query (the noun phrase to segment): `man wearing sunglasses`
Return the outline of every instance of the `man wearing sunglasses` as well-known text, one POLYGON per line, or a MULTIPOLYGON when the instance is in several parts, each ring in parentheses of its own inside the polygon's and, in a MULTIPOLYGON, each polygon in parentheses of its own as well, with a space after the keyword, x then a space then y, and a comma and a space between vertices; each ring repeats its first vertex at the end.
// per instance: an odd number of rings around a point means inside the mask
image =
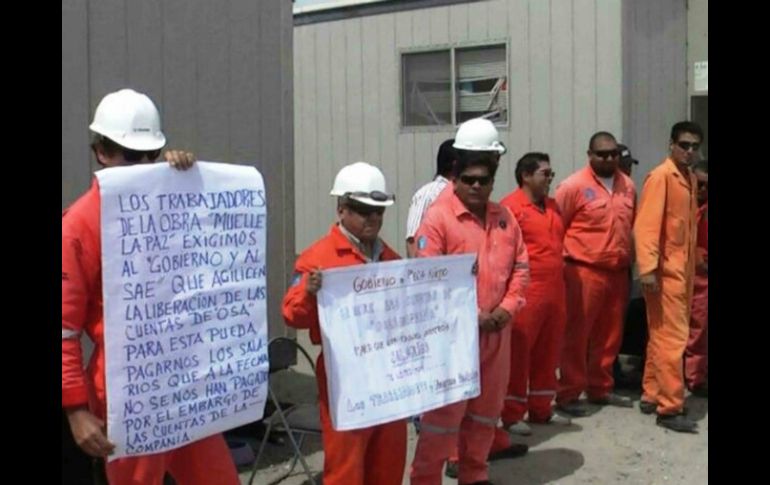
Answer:
POLYGON ((689 337, 685 355, 685 381, 688 388, 694 395, 701 397, 708 397, 708 160, 699 161, 694 167, 693 171, 697 179, 697 197, 698 201, 697 224, 696 270, 695 270, 689 337))
POLYGON ((657 412, 657 424, 678 432, 697 432, 697 423, 683 415, 684 395, 683 357, 688 340, 696 256, 697 220, 697 179, 691 169, 703 138, 702 129, 696 123, 685 121, 674 124, 671 131, 669 156, 646 177, 642 191, 634 232, 640 281, 646 304, 649 336, 640 406, 643 413, 657 412))
MULTIPOLYGON (((102 306, 100 204, 99 187, 95 178, 90 189, 67 209, 62 215, 62 405, 75 441, 86 454, 103 459, 113 452, 114 445, 108 441, 105 430, 106 402, 105 372, 104 319, 102 306), (94 350, 87 370, 83 369, 80 339, 84 331, 94 343, 94 350)), ((106 95, 98 105, 90 129, 95 133, 92 148, 98 163, 105 167, 112 167, 155 162, 166 142, 160 126, 160 119, 157 109, 149 97, 128 88, 106 95)), ((228 448, 222 435, 218 434, 170 451, 149 455, 117 459, 107 464, 106 473, 110 484, 160 483, 167 471, 182 485, 234 485, 240 483, 228 448)), ((174 168, 184 170, 192 166, 194 159, 191 153, 169 150, 164 156, 174 168)))
POLYGON ((476 398, 456 403, 426 413, 422 416, 420 433, 410 476, 412 485, 441 483, 442 468, 446 460, 459 448, 459 463, 458 480, 460 484, 488 484, 487 461, 493 442, 507 386, 510 363, 510 324, 525 303, 524 295, 529 273, 527 255, 518 223, 508 210, 489 200, 500 155, 504 149, 499 143, 496 130, 478 130, 476 139, 466 138, 461 125, 455 143, 459 158, 454 168, 453 194, 443 200, 438 200, 429 208, 417 233, 418 258, 451 254, 476 253, 477 294, 479 311, 478 322, 464 322, 479 325, 479 350, 481 382, 481 394, 476 398))
POLYGON ((585 416, 589 411, 579 397, 585 390, 589 402, 599 405, 632 407, 632 400, 614 393, 613 364, 621 347, 624 317, 629 293, 628 270, 631 264, 631 238, 636 196, 634 182, 619 169, 620 150, 614 136, 607 132, 598 132, 591 137, 587 153, 590 164, 562 182, 556 189, 556 200, 561 212, 565 230, 564 245, 567 320, 560 366, 559 389, 557 395, 557 408, 576 417, 585 416))
POLYGON ((522 420, 528 412, 530 422, 545 424, 569 424, 570 420, 552 412, 551 404, 556 394, 557 384, 556 376, 566 318, 563 248, 564 228, 556 201, 548 196, 550 185, 555 175, 547 153, 531 152, 521 157, 516 166, 515 175, 519 188, 502 199, 501 205, 511 210, 521 228, 529 259, 530 269, 530 283, 525 293, 526 304, 512 324, 510 375, 502 416, 503 428, 516 434, 531 435, 531 428, 522 420))
MULTIPOLYGON (((358 162, 342 168, 336 176, 330 195, 337 197, 337 223, 331 226, 328 234, 303 251, 295 263, 294 278, 283 300, 282 312, 287 325, 294 328, 308 329, 313 344, 322 345, 316 295, 322 286, 322 270, 399 259, 399 255, 379 238, 385 210, 394 203, 394 196, 387 193, 385 177, 378 168, 363 162, 358 162)), ((404 419, 367 428, 348 431, 338 431, 333 428, 329 410, 325 364, 322 352, 318 357, 316 371, 324 453, 323 484, 328 485, 361 485, 368 483, 401 485, 406 459, 407 425, 404 419)))

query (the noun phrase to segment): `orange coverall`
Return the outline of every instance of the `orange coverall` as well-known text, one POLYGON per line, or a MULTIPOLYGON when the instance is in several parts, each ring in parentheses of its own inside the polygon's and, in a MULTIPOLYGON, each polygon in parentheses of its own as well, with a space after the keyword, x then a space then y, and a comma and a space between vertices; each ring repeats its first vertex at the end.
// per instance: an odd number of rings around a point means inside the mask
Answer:
POLYGON ((690 324, 690 332, 687 347, 685 353, 685 378, 687 386, 691 389, 705 383, 708 376, 708 273, 698 270, 697 265, 701 262, 708 263, 708 202, 698 209, 698 231, 696 253, 696 271, 695 275, 690 324))
POLYGON ((638 266, 640 277, 652 273, 656 275, 660 290, 653 293, 645 292, 649 335, 643 382, 642 400, 658 404, 657 412, 663 416, 681 413, 684 403, 683 357, 689 334, 690 308, 692 298, 696 241, 697 185, 695 176, 690 170, 682 174, 672 159, 668 158, 654 169, 645 180, 634 230, 638 266))
MULTIPOLYGON (((517 222, 508 210, 492 202, 487 203, 485 224, 469 211, 453 192, 450 197, 440 198, 429 208, 417 234, 418 257, 452 254, 477 253, 477 298, 480 311, 491 312, 499 306, 504 309, 515 319, 525 303, 524 294, 529 275, 527 252, 517 222)), ((494 332, 479 332, 481 395, 473 399, 456 403, 425 413, 421 420, 419 437, 411 474, 411 484, 440 484, 443 464, 459 443, 459 484, 488 480, 487 460, 506 391, 510 364, 510 323, 501 330, 494 332)))
MULTIPOLYGON (((407 426, 404 419, 367 428, 347 431, 338 431, 333 428, 329 410, 327 382, 323 353, 317 359, 316 372, 319 394, 319 403, 324 453, 324 464, 323 483, 327 485, 398 485, 402 483, 406 460, 407 426)), ((334 224, 328 234, 305 250, 295 263, 295 277, 283 300, 282 313, 287 325, 294 328, 309 329, 311 341, 317 345, 322 345, 316 296, 307 292, 306 288, 309 274, 317 268, 326 269, 364 264, 368 261, 351 243, 338 226, 334 224)), ((383 250, 378 261, 387 261, 401 259, 395 251, 383 243, 383 250)))
POLYGON ((631 237, 635 208, 636 191, 633 181, 618 169, 615 174, 611 194, 594 174, 592 167, 588 166, 569 177, 557 187, 555 197, 562 215, 565 231, 564 243, 567 320, 560 366, 561 373, 557 398, 558 404, 565 404, 578 399, 583 391, 587 391, 589 399, 600 399, 606 397, 614 387, 612 367, 622 344, 623 323, 628 296, 628 269, 631 263, 631 237))
MULTIPOLYGON (((92 413, 102 420, 106 418, 106 403, 104 327, 102 288, 100 208, 100 196, 97 182, 95 178, 88 191, 63 212, 62 221, 62 408, 87 405, 92 413), (83 369, 80 335, 85 331, 95 345, 87 370, 83 369)), ((161 485, 166 471, 170 473, 179 485, 232 485, 241 483, 223 435, 217 434, 170 451, 134 457, 126 457, 109 462, 105 468, 110 485, 161 485)))
POLYGON ((564 278, 563 244, 564 228, 558 208, 554 199, 546 198, 544 211, 532 203, 524 191, 519 189, 502 199, 501 204, 511 210, 521 228, 529 259, 530 269, 530 282, 525 295, 527 303, 512 325, 510 377, 502 415, 503 424, 509 424, 522 420, 528 410, 531 422, 547 422, 551 414, 551 403, 555 396, 558 382, 556 377, 566 320, 566 298, 564 278))

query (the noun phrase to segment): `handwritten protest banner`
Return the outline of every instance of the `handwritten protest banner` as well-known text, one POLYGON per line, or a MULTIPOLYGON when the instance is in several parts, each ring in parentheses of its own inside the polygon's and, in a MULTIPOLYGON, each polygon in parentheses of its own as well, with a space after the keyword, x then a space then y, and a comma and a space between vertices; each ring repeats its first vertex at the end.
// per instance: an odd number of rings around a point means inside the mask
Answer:
POLYGON ((334 428, 338 430, 358 429, 396 420, 477 396, 480 392, 476 284, 472 269, 476 256, 470 254, 405 260, 332 269, 323 272, 323 285, 318 294, 318 305, 327 375, 330 409, 334 428))
POLYGON ((164 163, 112 168, 97 172, 101 196, 101 223, 105 335, 108 437, 117 447, 110 460, 174 449, 205 437, 261 418, 264 411, 268 373, 266 297, 266 199, 262 176, 254 167, 198 162, 189 170, 181 172, 164 163))

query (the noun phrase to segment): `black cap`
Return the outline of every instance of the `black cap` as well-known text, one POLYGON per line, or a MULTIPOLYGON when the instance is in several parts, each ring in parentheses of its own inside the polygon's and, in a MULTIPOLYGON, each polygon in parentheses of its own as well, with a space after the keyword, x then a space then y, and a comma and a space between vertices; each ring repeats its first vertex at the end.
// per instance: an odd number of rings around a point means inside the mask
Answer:
POLYGON ((639 164, 638 160, 634 159, 630 151, 627 146, 622 144, 618 144, 617 146, 620 151, 620 159, 621 163, 630 164, 639 164))

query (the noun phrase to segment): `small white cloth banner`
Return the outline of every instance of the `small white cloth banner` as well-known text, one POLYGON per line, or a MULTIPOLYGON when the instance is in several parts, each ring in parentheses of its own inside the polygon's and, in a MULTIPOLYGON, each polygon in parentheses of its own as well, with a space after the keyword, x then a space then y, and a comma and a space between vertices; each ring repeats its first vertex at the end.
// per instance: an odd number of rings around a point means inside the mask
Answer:
POLYGON ((178 171, 163 163, 105 169, 97 173, 101 196, 101 225, 105 335, 108 437, 117 447, 109 459, 162 452, 262 418, 267 392, 268 371, 266 297, 266 197, 262 175, 253 167, 199 161, 188 171, 178 171))
POLYGON ((358 429, 397 420, 478 396, 480 391, 478 325, 476 282, 472 270, 476 255, 469 254, 403 260, 354 266, 323 271, 323 283, 318 295, 318 307, 321 327, 331 415, 334 428, 338 430, 358 429))

